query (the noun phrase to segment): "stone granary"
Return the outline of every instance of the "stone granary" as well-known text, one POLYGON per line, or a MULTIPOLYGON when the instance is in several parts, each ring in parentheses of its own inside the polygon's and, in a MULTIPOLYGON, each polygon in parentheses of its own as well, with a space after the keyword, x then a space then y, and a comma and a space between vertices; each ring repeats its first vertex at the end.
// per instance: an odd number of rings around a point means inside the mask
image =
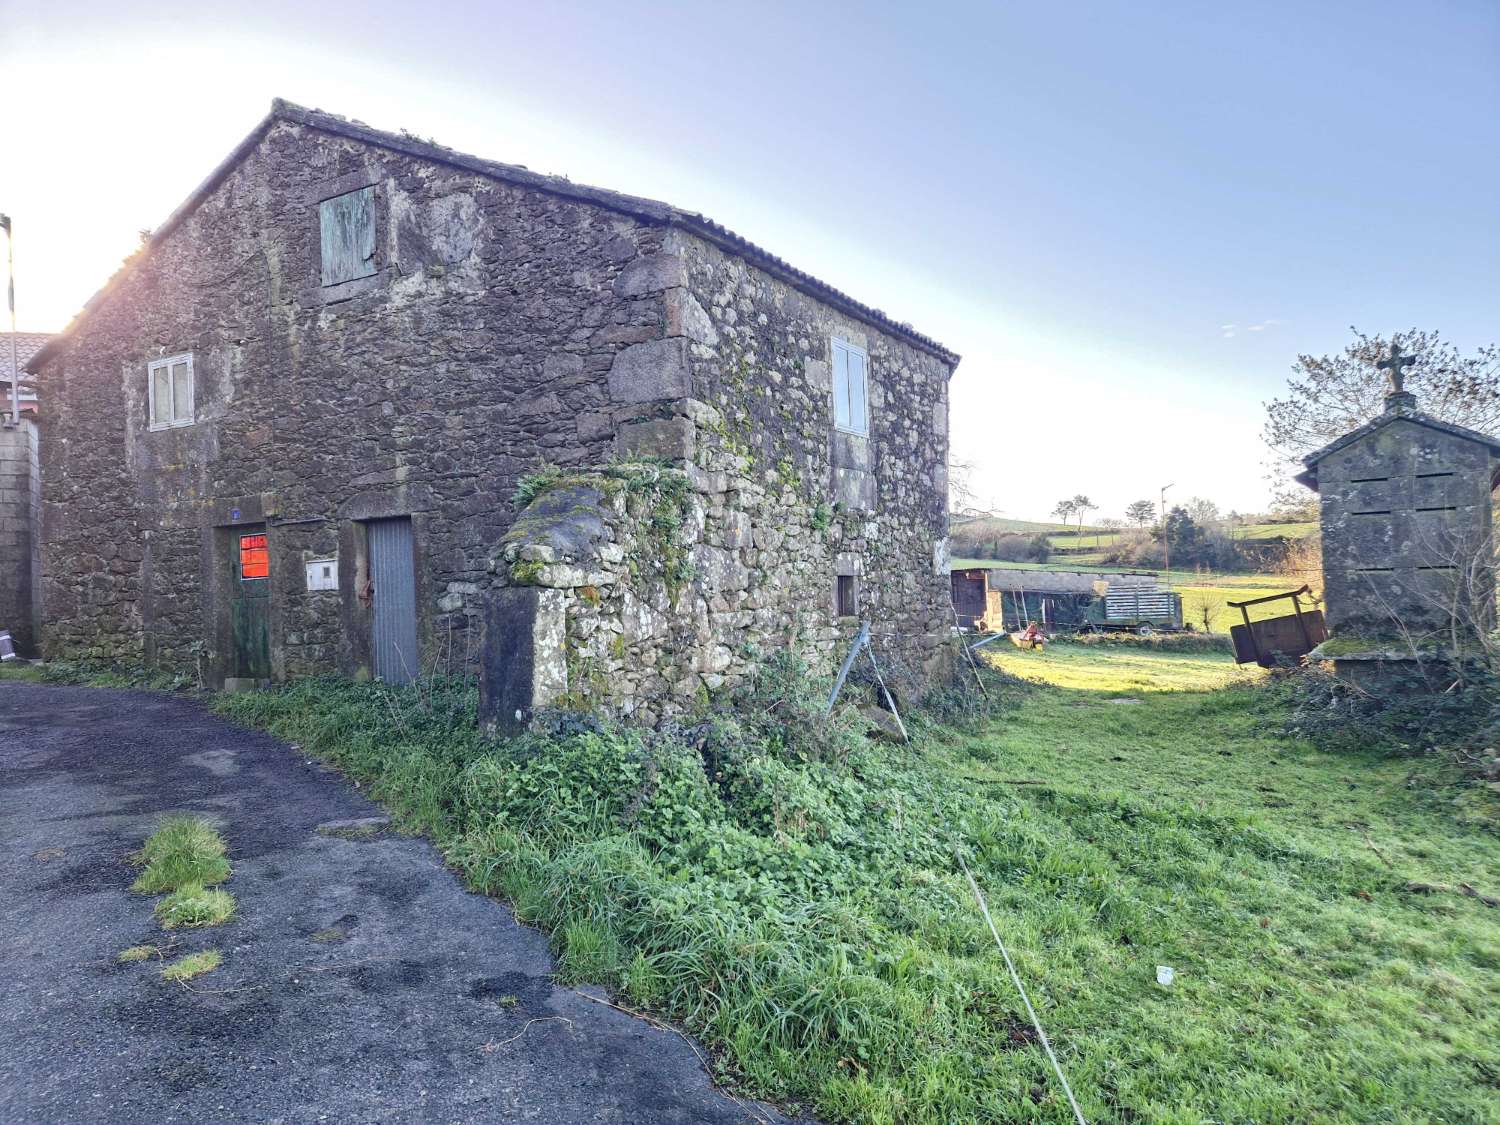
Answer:
POLYGON ((877 621, 889 656, 919 677, 941 662, 952 623, 945 554, 948 381, 959 358, 935 341, 832 288, 698 214, 485 160, 281 101, 30 366, 49 388, 42 461, 44 643, 48 656, 132 662, 229 683, 338 672, 396 680, 480 662, 480 621, 492 606, 487 679, 509 713, 563 697, 650 719, 740 678, 761 652, 792 643, 822 666, 860 617, 877 621))
POLYGON ((1393 347, 1391 357, 1380 364, 1394 373, 1384 413, 1305 458, 1306 469, 1297 479, 1319 493, 1326 617, 1331 637, 1310 655, 1333 660, 1338 674, 1373 687, 1392 682, 1394 676, 1458 658, 1495 624, 1495 559, 1490 496, 1500 480, 1500 439, 1436 419, 1416 409, 1416 398, 1401 385, 1400 369, 1411 360, 1393 347))

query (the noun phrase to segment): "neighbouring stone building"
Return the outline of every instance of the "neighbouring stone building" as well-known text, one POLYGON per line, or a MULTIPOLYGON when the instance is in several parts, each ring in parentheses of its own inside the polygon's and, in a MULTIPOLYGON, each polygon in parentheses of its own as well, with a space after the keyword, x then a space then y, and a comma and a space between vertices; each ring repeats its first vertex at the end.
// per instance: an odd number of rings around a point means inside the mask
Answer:
POLYGON ((1305 458, 1306 469, 1297 479, 1319 493, 1325 609, 1330 638, 1311 653, 1312 658, 1332 659, 1339 675, 1377 690, 1400 677, 1459 657, 1495 625, 1495 557, 1491 496, 1500 479, 1500 440, 1417 411, 1415 396, 1402 387, 1398 372, 1406 362, 1393 348, 1394 385, 1382 414, 1305 458))
POLYGON ((281 102, 29 367, 47 380, 41 455, 43 645, 49 656, 148 663, 222 683, 338 672, 403 680, 423 670, 484 664, 488 706, 503 719, 541 703, 571 700, 651 720, 736 680, 766 650, 794 643, 823 667, 860 618, 871 619, 883 653, 917 680, 941 664, 952 622, 946 567, 947 384, 958 356, 696 214, 463 155, 281 102))

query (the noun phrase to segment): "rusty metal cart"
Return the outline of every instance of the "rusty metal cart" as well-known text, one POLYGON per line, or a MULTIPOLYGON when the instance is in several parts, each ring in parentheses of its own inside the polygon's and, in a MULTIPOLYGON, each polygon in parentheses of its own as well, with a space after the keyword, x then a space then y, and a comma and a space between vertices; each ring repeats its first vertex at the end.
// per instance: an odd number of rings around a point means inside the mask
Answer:
POLYGON ((1231 627, 1230 632, 1237 664, 1253 663, 1269 668, 1281 660, 1300 659, 1328 637, 1322 612, 1314 608, 1304 609, 1301 605, 1301 597, 1311 597, 1311 588, 1305 584, 1299 589, 1239 602, 1227 601, 1230 608, 1240 609, 1244 622, 1231 627), (1251 607, 1270 603, 1288 598, 1292 603, 1293 613, 1252 622, 1247 610, 1251 607))

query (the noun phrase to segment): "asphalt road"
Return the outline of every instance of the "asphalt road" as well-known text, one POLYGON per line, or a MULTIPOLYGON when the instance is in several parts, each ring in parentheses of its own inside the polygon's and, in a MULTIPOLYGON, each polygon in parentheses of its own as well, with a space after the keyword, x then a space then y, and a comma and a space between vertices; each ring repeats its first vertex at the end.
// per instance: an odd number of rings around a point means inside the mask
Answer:
POLYGON ((718 1093, 686 1040, 553 984, 546 940, 497 902, 467 893, 427 843, 384 832, 360 840, 318 831, 320 825, 379 814, 350 784, 268 736, 227 725, 190 700, 150 693, 0 682, 0 962, 4 968, 0 1026, 0 1122, 611 1122, 748 1122, 786 1119, 718 1093), (152 919, 153 900, 128 893, 134 873, 127 860, 165 812, 198 812, 216 820, 228 841, 240 914, 225 927, 167 934, 152 919), (122 965, 118 952, 141 943, 173 946, 172 955, 214 945, 224 964, 188 987, 162 980, 159 960, 122 965))

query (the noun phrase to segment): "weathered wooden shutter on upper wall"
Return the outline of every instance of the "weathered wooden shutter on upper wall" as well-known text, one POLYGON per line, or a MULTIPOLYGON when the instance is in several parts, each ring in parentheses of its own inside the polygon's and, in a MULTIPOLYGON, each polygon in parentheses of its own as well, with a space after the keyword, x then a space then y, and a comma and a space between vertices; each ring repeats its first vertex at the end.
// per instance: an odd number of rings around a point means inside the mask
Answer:
POLYGON ((320 202, 321 243, 321 281, 324 287, 373 275, 377 271, 374 260, 375 245, 374 187, 366 187, 320 202))

